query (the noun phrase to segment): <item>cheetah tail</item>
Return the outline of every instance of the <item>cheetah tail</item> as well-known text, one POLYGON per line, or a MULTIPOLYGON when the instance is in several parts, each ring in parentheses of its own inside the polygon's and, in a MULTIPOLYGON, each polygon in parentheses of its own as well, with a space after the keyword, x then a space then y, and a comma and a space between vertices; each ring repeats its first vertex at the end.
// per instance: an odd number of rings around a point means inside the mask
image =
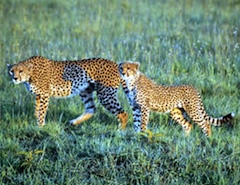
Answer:
POLYGON ((209 121, 212 125, 216 126, 220 126, 224 123, 231 123, 231 122, 233 119, 235 115, 234 113, 230 113, 224 116, 219 118, 215 118, 209 117, 209 121))
POLYGON ((126 81, 123 79, 121 79, 121 81, 122 87, 126 95, 127 93, 128 95, 129 91, 127 87, 126 81))

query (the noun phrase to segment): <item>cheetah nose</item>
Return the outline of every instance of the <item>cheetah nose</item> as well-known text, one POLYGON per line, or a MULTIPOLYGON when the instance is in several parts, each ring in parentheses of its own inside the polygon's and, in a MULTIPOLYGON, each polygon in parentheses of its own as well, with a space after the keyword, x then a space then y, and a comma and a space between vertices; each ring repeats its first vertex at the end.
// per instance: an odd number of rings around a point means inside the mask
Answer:
POLYGON ((13 78, 16 82, 18 78, 16 77, 13 78))

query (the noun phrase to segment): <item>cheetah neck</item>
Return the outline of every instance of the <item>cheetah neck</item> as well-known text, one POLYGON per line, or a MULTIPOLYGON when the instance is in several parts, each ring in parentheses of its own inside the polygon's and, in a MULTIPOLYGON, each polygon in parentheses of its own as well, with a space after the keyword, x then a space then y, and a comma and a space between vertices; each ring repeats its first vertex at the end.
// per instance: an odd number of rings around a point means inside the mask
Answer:
POLYGON ((135 87, 140 75, 141 74, 138 74, 130 76, 125 79, 126 81, 127 86, 130 91, 132 91, 135 87))

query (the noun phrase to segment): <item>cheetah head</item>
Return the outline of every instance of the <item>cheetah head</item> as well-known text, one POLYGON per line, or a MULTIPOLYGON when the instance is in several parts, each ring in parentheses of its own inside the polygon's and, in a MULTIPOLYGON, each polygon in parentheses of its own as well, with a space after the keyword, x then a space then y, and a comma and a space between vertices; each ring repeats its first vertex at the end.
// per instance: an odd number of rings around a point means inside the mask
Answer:
POLYGON ((28 64, 28 66, 26 63, 22 62, 19 63, 14 65, 7 64, 8 70, 8 72, 14 83, 17 84, 25 82, 29 82, 30 78, 31 71, 32 65, 28 64))
POLYGON ((138 77, 140 72, 139 71, 140 63, 136 62, 132 62, 126 61, 128 62, 123 62, 118 65, 118 69, 120 74, 122 78, 126 80, 130 80, 137 77, 137 75, 138 77))

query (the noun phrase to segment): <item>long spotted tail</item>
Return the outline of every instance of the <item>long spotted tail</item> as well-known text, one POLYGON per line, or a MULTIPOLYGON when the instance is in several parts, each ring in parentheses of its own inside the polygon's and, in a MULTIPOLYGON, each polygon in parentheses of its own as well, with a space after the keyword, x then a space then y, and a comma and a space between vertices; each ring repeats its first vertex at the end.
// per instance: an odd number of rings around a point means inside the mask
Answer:
POLYGON ((225 123, 231 123, 231 122, 233 119, 235 115, 234 113, 230 113, 224 116, 219 118, 215 118, 209 117, 209 120, 210 124, 214 125, 215 126, 220 126, 225 123))

